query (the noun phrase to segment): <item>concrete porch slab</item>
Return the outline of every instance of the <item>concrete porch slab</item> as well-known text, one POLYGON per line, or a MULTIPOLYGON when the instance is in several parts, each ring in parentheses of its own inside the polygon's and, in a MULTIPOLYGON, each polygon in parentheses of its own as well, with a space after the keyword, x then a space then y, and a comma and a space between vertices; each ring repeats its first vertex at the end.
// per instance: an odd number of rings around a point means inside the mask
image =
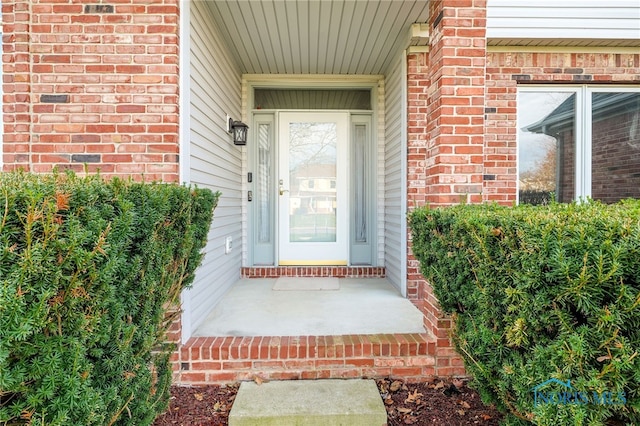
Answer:
POLYGON ((405 298, 385 279, 363 278, 339 278, 339 290, 327 291, 312 291, 306 290, 272 291, 275 279, 240 279, 212 310, 206 319, 193 333, 193 337, 224 336, 303 336, 417 333, 424 333, 423 315, 409 300, 405 298))
POLYGON ((273 285, 272 290, 277 291, 300 291, 304 290, 308 291, 333 290, 339 290, 339 279, 335 277, 278 277, 273 285))
POLYGON ((340 425, 361 426, 381 426, 387 424, 387 413, 374 380, 316 380, 278 381, 263 383, 259 385, 253 382, 243 382, 240 387, 229 416, 229 426, 261 425, 270 426, 336 426, 340 425))

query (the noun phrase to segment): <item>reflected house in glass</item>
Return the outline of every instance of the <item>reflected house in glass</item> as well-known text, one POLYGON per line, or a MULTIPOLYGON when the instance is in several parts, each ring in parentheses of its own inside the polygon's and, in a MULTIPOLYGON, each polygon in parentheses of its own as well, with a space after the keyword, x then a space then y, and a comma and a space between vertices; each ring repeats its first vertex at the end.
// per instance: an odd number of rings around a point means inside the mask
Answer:
POLYGON ((304 165, 297 167, 291 172, 290 219, 295 232, 291 234, 291 238, 301 241, 316 240, 325 240, 334 241, 336 228, 335 217, 336 205, 336 164, 315 164, 310 166, 304 165))
MULTIPOLYGON (((613 92, 605 91, 587 91, 588 98, 584 102, 589 104, 591 115, 586 122, 587 130, 579 143, 583 144, 582 151, 588 151, 591 162, 582 166, 590 176, 591 186, 590 196, 604 202, 615 202, 625 198, 640 198, 640 93, 636 91, 613 92)), ((576 113, 582 109, 576 107, 576 97, 574 93, 543 119, 525 127, 526 131, 550 136, 556 140, 555 192, 557 200, 562 202, 571 201, 574 197, 576 185, 576 113)), ((529 96, 535 96, 535 92, 530 92, 529 96)))
POLYGON ((312 167, 297 168, 293 174, 295 184, 291 186, 293 194, 297 201, 297 207, 302 210, 300 214, 331 213, 336 209, 335 195, 336 191, 335 172, 335 164, 324 165, 320 164, 312 167))

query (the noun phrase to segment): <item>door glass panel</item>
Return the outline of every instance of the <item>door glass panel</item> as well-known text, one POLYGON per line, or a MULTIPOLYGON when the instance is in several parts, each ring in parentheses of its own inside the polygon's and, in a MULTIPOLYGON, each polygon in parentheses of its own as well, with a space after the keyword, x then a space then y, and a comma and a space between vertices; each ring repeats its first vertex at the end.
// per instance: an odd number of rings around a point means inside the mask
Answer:
POLYGON ((270 215, 272 202, 269 189, 272 181, 271 164, 270 157, 271 159, 270 128, 270 124, 260 124, 258 127, 258 172, 256 200, 258 204, 258 241, 261 243, 267 243, 271 241, 271 220, 270 215))
POLYGON ((366 204, 366 198, 367 188, 365 163, 366 159, 366 125, 356 125, 354 129, 354 151, 355 157, 353 161, 355 178, 354 187, 354 196, 355 224, 354 228, 355 236, 355 241, 360 243, 367 242, 366 204))
POLYGON ((289 183, 290 187, 289 202, 289 242, 336 242, 336 192, 337 128, 336 123, 318 122, 289 122, 289 183))

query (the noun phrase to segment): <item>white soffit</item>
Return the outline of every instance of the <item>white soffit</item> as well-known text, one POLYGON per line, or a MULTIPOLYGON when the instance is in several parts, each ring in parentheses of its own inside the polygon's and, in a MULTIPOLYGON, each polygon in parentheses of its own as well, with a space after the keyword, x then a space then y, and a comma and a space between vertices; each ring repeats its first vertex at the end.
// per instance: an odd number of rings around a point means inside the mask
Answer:
POLYGON ((243 74, 385 74, 398 52, 408 47, 411 41, 412 24, 428 22, 428 1, 421 0, 208 0, 214 19, 214 24, 220 29, 227 44, 237 60, 243 74))

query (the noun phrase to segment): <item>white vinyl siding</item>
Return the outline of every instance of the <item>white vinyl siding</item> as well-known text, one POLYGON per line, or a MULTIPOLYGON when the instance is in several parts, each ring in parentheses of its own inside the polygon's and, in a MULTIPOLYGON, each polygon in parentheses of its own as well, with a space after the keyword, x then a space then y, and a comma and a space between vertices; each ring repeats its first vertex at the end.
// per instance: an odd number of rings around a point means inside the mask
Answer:
POLYGON ((209 2, 184 2, 185 7, 190 7, 191 22, 190 41, 190 119, 188 173, 190 183, 202 188, 209 188, 222 194, 216 207, 203 262, 197 271, 193 288, 185 293, 183 298, 185 307, 183 325, 189 325, 183 331, 183 339, 187 338, 198 325, 206 319, 208 313, 226 291, 239 279, 241 266, 242 194, 241 188, 242 176, 241 163, 242 149, 234 145, 226 129, 226 114, 237 120, 240 119, 241 104, 241 74, 231 55, 224 46, 220 32, 214 27, 209 2), (229 254, 225 254, 225 239, 229 235, 233 240, 233 248, 229 254))
POLYGON ((490 44, 552 44, 562 45, 571 44, 597 46, 602 45, 636 46, 640 44, 640 3, 636 0, 533 0, 524 2, 520 0, 489 0, 487 8, 487 36, 490 44), (535 42, 535 40, 546 40, 546 42, 535 42))
POLYGON ((386 90, 385 97, 385 116, 386 120, 385 137, 386 142, 384 155, 385 165, 384 200, 385 223, 384 238, 386 276, 390 282, 405 295, 405 265, 406 259, 403 253, 406 225, 405 210, 403 192, 406 191, 405 184, 403 163, 406 159, 406 155, 403 155, 403 128, 406 122, 403 116, 404 92, 404 55, 398 55, 392 71, 386 76, 385 85, 386 90))

